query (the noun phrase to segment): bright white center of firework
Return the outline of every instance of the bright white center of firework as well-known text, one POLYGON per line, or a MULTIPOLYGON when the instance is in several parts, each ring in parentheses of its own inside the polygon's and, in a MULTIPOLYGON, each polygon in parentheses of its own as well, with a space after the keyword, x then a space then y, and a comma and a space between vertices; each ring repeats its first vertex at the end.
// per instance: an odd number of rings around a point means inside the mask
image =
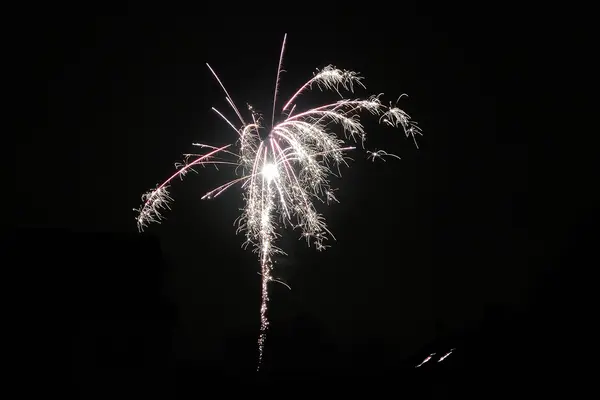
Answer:
POLYGON ((262 170, 262 174, 266 179, 269 182, 278 177, 279 173, 276 165, 272 163, 265 163, 262 170))

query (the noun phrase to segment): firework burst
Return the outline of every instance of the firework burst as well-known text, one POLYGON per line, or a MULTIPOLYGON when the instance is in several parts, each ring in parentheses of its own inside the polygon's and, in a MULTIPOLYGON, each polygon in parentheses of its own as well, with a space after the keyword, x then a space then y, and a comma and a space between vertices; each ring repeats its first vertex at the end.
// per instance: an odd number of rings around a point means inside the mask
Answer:
MULTIPOLYGON (((346 152, 357 148, 349 143, 359 143, 364 150, 366 132, 359 116, 365 114, 375 116, 381 124, 401 129, 416 142, 416 136, 421 135, 421 130, 408 114, 393 104, 385 105, 380 101, 381 95, 373 95, 365 98, 348 99, 341 95, 343 91, 353 93, 356 87, 366 89, 362 78, 358 73, 329 66, 317 71, 280 109, 281 122, 275 123, 280 76, 286 40, 284 36, 277 72, 270 125, 265 126, 263 118, 249 105, 247 114, 250 120, 246 121, 214 70, 206 64, 225 94, 227 102, 238 122, 234 123, 216 108, 211 109, 236 133, 237 141, 218 147, 202 144, 193 144, 205 150, 205 154, 185 155, 185 162, 176 164, 177 171, 162 183, 142 196, 143 203, 137 211, 137 225, 141 231, 150 223, 162 221, 162 213, 170 204, 169 186, 175 178, 182 177, 197 166, 211 165, 231 167, 236 178, 204 194, 203 199, 215 198, 231 187, 239 185, 243 192, 244 207, 237 221, 238 232, 243 232, 247 236, 243 246, 250 246, 258 254, 262 279, 262 298, 260 312, 261 327, 258 342, 258 368, 261 363, 268 325, 269 283, 278 282, 273 276, 273 255, 286 253, 276 246, 277 239, 285 228, 297 229, 310 246, 323 251, 328 239, 335 239, 329 230, 323 217, 317 210, 315 204, 337 202, 329 180, 333 176, 338 176, 340 167, 347 164, 346 152), (297 110, 295 101, 299 96, 314 88, 336 92, 341 98, 337 101, 306 110, 297 110)), ((374 161, 388 156, 400 158, 382 150, 367 151, 368 157, 374 161)))

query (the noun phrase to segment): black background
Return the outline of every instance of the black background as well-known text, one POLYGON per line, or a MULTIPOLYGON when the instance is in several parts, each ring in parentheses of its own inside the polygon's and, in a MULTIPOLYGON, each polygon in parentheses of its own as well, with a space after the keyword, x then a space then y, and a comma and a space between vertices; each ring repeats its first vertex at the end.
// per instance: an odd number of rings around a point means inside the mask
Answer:
MULTIPOLYGON (((208 391, 252 388, 279 395, 330 387, 340 395, 357 389, 390 390, 398 396, 463 398, 527 393, 537 395, 578 389, 578 369, 591 345, 590 270, 597 260, 592 248, 595 203, 591 162, 567 113, 574 100, 565 93, 579 87, 575 44, 545 19, 492 7, 401 8, 397 15, 381 6, 374 15, 328 18, 311 9, 319 5, 289 5, 295 21, 270 14, 236 16, 204 8, 196 15, 177 18, 130 8, 111 18, 68 6, 22 22, 14 64, 24 75, 15 102, 24 105, 17 137, 16 205, 11 213, 18 225, 6 241, 8 262, 21 278, 10 308, 24 310, 15 326, 28 376, 41 367, 40 375, 64 388, 59 393, 77 398, 210 395, 208 391), (400 133, 368 123, 371 146, 399 154, 403 159, 371 164, 359 151, 337 185, 340 203, 323 210, 337 241, 325 253, 314 252, 288 232, 280 243, 290 256, 278 260, 276 275, 293 288, 272 285, 271 324, 262 373, 255 374, 261 281, 255 255, 243 249, 233 226, 241 201, 237 187, 211 201, 199 200, 204 193, 227 179, 227 171, 203 171, 172 188, 175 202, 164 223, 138 234, 132 209, 139 206, 141 194, 171 173, 174 163, 198 141, 218 145, 233 141, 232 132, 209 108, 227 109, 222 92, 204 64, 210 62, 238 104, 250 103, 266 115, 270 113, 277 62, 284 31, 289 34, 280 96, 290 96, 317 68, 330 64, 362 72, 369 94, 383 92, 389 101, 406 92, 401 104, 424 130, 418 149, 400 133), (448 359, 413 368, 432 352, 440 356, 455 347, 448 359)), ((301 104, 312 104, 323 96, 304 95, 301 104)))

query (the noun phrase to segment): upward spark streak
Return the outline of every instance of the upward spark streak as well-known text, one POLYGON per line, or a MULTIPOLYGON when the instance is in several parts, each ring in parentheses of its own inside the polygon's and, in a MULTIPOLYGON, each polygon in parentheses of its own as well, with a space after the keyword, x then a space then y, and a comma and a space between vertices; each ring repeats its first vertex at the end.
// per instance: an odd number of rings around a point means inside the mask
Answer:
POLYGON ((287 34, 284 34, 284 37, 281 50, 277 71, 274 94, 272 110, 272 114, 271 127, 273 127, 274 123, 275 112, 277 96, 279 87, 281 68, 282 70, 282 64, 287 34))
MULTIPOLYGON (((162 221, 162 212, 172 200, 168 191, 169 184, 176 177, 182 178, 195 165, 234 166, 233 172, 237 177, 206 193, 203 199, 215 198, 239 183, 245 205, 237 221, 237 232, 245 232, 244 247, 250 245, 258 255, 260 263, 261 286, 260 331, 258 342, 258 369, 261 365, 268 326, 269 282, 284 283, 273 278, 273 255, 286 255, 276 244, 281 230, 288 227, 299 230, 301 237, 318 250, 325 250, 328 238, 335 239, 327 227, 324 218, 317 210, 315 200, 328 204, 336 201, 330 179, 346 162, 346 152, 356 147, 348 146, 348 141, 365 143, 366 133, 360 119, 362 113, 378 116, 383 125, 402 129, 407 137, 421 135, 421 131, 407 113, 395 106, 382 104, 378 95, 362 99, 343 99, 316 108, 295 112, 297 104, 292 104, 299 95, 315 86, 338 93, 343 90, 353 93, 355 84, 365 89, 362 77, 356 72, 339 69, 330 65, 315 73, 285 104, 281 111, 282 122, 275 124, 275 112, 287 34, 283 40, 276 78, 271 126, 265 138, 261 138, 262 117, 248 106, 253 122, 247 124, 215 71, 207 64, 209 69, 225 94, 227 102, 242 124, 239 129, 220 112, 212 108, 238 135, 236 142, 219 147, 195 143, 194 145, 211 150, 191 162, 178 164, 178 170, 155 189, 144 194, 136 219, 140 232, 150 223, 162 221), (336 126, 340 128, 337 133, 331 129, 336 126)), ((367 151, 368 157, 374 160, 387 156, 400 158, 383 150, 367 151)))

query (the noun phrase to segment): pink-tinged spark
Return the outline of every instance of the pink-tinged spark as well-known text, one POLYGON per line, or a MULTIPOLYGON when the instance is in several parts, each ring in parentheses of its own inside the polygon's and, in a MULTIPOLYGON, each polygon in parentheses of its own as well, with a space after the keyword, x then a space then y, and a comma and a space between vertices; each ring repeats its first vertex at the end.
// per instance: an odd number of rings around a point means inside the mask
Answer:
POLYGON ((206 162, 209 158, 231 146, 231 144, 229 144, 215 149, 178 169, 178 170, 162 183, 155 189, 148 192, 143 196, 144 202, 140 208, 133 210, 139 212, 137 219, 138 228, 141 230, 151 222, 159 222, 162 217, 160 213, 160 208, 168 208, 168 203, 171 199, 168 193, 167 188, 170 182, 175 178, 183 175, 194 166, 206 162))
MULTIPOLYGON (((232 145, 230 144, 223 146, 212 151, 202 156, 190 163, 181 168, 161 184, 157 189, 157 190, 169 184, 169 182, 182 173, 186 170, 191 168, 193 166, 199 164, 208 159, 219 152, 228 148, 232 145)), ((148 202, 144 203, 148 205, 148 202)))
POLYGON ((291 117, 295 109, 296 105, 294 104, 291 109, 288 115, 288 117, 291 117))
POLYGON ((431 353, 430 355, 423 360, 420 364, 415 367, 416 368, 420 367, 421 366, 432 359, 432 357, 437 353, 431 353))
POLYGON ((207 66, 221 87, 226 96, 226 99, 240 120, 241 123, 245 125, 244 119, 232 100, 231 97, 225 87, 216 73, 208 63, 206 63, 207 66))
POLYGON ((439 359, 437 362, 440 362, 447 358, 455 349, 454 348, 452 349, 439 359))
POLYGON ((218 197, 221 194, 228 189, 233 186, 237 183, 245 181, 250 178, 252 177, 250 176, 245 176, 240 178, 239 178, 226 183, 206 193, 201 199, 210 199, 218 197))
POLYGON ((219 111, 214 107, 210 108, 221 117, 231 128, 239 134, 241 133, 238 130, 229 119, 228 119, 219 111))

